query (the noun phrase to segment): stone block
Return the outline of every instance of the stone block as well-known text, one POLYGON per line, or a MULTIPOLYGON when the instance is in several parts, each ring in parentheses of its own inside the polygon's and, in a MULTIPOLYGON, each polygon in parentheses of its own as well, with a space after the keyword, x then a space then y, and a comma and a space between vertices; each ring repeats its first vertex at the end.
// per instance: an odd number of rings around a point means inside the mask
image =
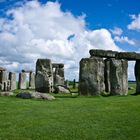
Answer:
POLYGON ((79 94, 82 95, 99 95, 103 92, 105 91, 104 78, 104 62, 102 58, 94 57, 90 58, 84 58, 80 61, 80 65, 79 82, 79 94))

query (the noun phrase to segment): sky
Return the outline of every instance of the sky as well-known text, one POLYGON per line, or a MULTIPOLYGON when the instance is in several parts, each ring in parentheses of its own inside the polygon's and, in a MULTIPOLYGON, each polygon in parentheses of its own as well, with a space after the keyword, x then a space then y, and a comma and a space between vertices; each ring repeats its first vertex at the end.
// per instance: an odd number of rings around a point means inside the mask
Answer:
MULTIPOLYGON (((140 0, 56 0, 58 1, 53 0, 47 1, 49 0, 0 0, 0 66, 7 68, 8 71, 19 72, 23 69, 30 70, 35 70, 35 63, 38 58, 48 58, 52 60, 52 62, 63 63, 65 64, 65 73, 66 79, 78 79, 79 73, 79 62, 82 58, 89 57, 89 49, 101 49, 119 51, 131 51, 140 52, 140 0)), ((128 75, 129 80, 134 80, 134 62, 129 62, 128 75)))

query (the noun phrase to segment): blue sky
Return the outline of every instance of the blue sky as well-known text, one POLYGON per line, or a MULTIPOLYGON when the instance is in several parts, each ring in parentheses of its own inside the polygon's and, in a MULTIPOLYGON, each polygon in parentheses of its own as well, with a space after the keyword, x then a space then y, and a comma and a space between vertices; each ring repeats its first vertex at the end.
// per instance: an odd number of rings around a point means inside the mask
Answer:
MULTIPOLYGON (((44 57, 49 58, 56 62, 58 61, 64 63, 66 67, 66 78, 73 77, 78 77, 78 68, 79 62, 82 57, 88 57, 88 51, 93 48, 100 49, 110 49, 120 51, 133 51, 140 52, 140 0, 56 0, 58 1, 52 0, 48 1, 44 0, 35 1, 23 0, 0 0, 0 52, 1 58, 0 65, 3 66, 12 71, 19 71, 24 68, 27 69, 34 69, 35 62, 38 57, 44 57), (6 55, 7 51, 8 49, 8 56, 6 55)), ((129 79, 134 79, 133 71, 129 69, 129 79)), ((135 64, 130 64, 129 68, 130 67, 135 64)))

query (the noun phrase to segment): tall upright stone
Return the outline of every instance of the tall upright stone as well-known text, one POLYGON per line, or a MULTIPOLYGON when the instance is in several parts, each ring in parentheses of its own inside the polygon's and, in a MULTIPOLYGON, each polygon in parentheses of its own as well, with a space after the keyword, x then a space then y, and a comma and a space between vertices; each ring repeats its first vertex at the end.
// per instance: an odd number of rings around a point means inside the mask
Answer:
POLYGON ((26 73, 25 72, 21 72, 20 74, 19 72, 19 81, 18 85, 19 89, 27 89, 26 82, 26 73))
POLYGON ((105 91, 104 78, 104 62, 102 58, 97 57, 94 57, 90 58, 84 58, 80 61, 80 65, 79 82, 79 94, 82 95, 99 95, 103 92, 105 91))
POLYGON ((10 86, 10 90, 14 90, 17 89, 16 77, 16 73, 14 73, 10 72, 9 74, 10 86))
POLYGON ((30 70, 29 77, 29 88, 31 89, 35 89, 35 73, 34 73, 31 71, 30 70))
POLYGON ((77 88, 76 87, 76 80, 74 78, 73 83, 73 89, 77 88))
POLYGON ((36 68, 35 83, 35 87, 36 91, 40 92, 49 93, 53 91, 53 77, 52 64, 50 59, 38 59, 36 63, 36 68))
POLYGON ((5 91, 9 91, 10 89, 10 80, 8 79, 8 75, 9 73, 5 70, 4 70, 0 72, 0 90, 5 91))
POLYGON ((140 94, 140 60, 137 60, 135 64, 135 71, 136 85, 136 93, 139 94, 140 94))
POLYGON ((65 78, 64 77, 64 64, 60 63, 56 64, 58 63, 54 63, 53 66, 54 70, 55 69, 53 74, 54 80, 54 84, 55 86, 60 85, 64 85, 65 78))
POLYGON ((127 95, 128 91, 128 80, 127 75, 128 77, 127 73, 128 63, 126 60, 111 58, 110 59, 106 59, 105 62, 105 86, 106 92, 110 92, 112 96, 113 95, 127 95))

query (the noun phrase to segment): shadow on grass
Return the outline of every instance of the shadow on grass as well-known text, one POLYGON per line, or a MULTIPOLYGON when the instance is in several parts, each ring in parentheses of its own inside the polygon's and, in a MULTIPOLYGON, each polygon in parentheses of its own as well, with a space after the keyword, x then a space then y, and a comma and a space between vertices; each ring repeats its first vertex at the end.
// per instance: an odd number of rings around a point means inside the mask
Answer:
POLYGON ((70 94, 64 94, 58 93, 60 94, 54 94, 52 95, 56 98, 76 98, 80 95, 74 93, 74 95, 70 94))
POLYGON ((129 95, 136 96, 140 95, 140 93, 133 93, 129 95))

